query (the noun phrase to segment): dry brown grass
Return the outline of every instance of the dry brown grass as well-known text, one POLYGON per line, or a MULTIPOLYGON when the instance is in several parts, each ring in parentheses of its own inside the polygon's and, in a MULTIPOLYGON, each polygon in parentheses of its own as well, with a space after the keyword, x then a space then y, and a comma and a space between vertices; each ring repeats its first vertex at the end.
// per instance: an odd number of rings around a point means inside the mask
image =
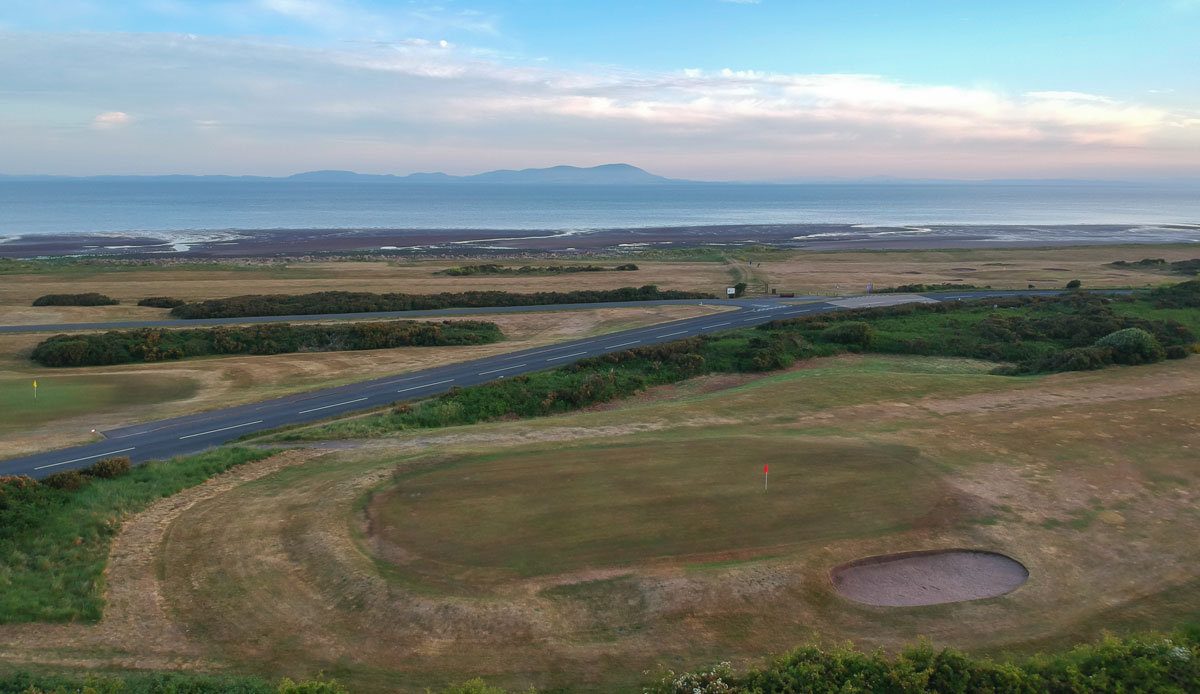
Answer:
POLYGON ((1045 249, 884 251, 802 252, 781 257, 765 256, 761 268, 756 265, 753 270, 757 278, 782 291, 822 294, 864 293, 868 283, 878 288, 912 284, 937 284, 953 282, 1004 289, 1026 289, 1030 284, 1039 289, 1060 289, 1071 279, 1080 279, 1084 287, 1151 286, 1181 280, 1179 276, 1128 268, 1113 268, 1106 265, 1117 260, 1135 261, 1147 257, 1181 260, 1200 256, 1200 249, 1172 246, 1118 247, 1094 246, 1045 249))
POLYGON ((118 375, 135 380, 191 380, 195 385, 194 395, 185 399, 145 405, 133 401, 82 416, 49 418, 37 425, 8 431, 0 425, 0 447, 7 458, 92 441, 91 428, 103 429, 263 400, 274 397, 427 368, 724 310, 709 306, 664 306, 480 315, 476 317, 497 323, 508 339, 495 344, 458 347, 410 347, 387 350, 229 357, 74 369, 44 369, 28 361, 28 352, 45 334, 0 334, 0 382, 23 384, 50 375, 92 376, 118 375))
MULTIPOLYGON (((723 292, 729 278, 724 265, 717 263, 683 262, 640 263, 638 272, 591 272, 544 276, 494 276, 480 275, 461 277, 434 275, 435 271, 476 261, 423 261, 396 263, 380 262, 357 262, 298 263, 284 267, 257 269, 134 269, 108 273, 6 275, 0 286, 0 325, 129 320, 151 320, 167 316, 167 310, 137 307, 136 301, 151 296, 168 296, 193 301, 245 294, 296 294, 323 291, 402 292, 418 294, 475 290, 502 290, 514 292, 562 291, 615 288, 656 284, 661 288, 716 293, 723 292), (122 305, 106 307, 30 307, 35 298, 50 293, 73 293, 95 291, 121 300, 122 305)), ((514 261, 508 264, 518 267, 524 264, 551 265, 557 261, 514 261)))
MULTIPOLYGON (((334 668, 359 691, 415 690, 478 674, 508 686, 627 692, 656 663, 689 668, 720 657, 741 660, 790 647, 816 634, 892 648, 921 636, 975 651, 1056 647, 1110 629, 1167 628, 1200 612, 1197 496, 1200 473, 1190 452, 1200 447, 1200 359, 1024 380, 991 376, 960 360, 855 357, 824 360, 810 368, 748 382, 702 382, 694 388, 671 388, 626 408, 411 434, 338 452, 205 497, 179 514, 156 551, 168 615, 219 663, 268 674, 299 675, 334 668), (405 573, 415 548, 396 546, 381 567, 360 541, 356 502, 394 473, 428 469, 468 479, 472 460, 553 451, 572 464, 586 464, 588 446, 667 446, 752 436, 786 441, 795 458, 772 460, 772 471, 817 474, 803 464, 808 442, 844 440, 914 452, 934 479, 931 495, 911 496, 915 520, 880 532, 808 543, 749 544, 720 551, 514 580, 474 592, 467 567, 445 564, 445 579, 461 587, 445 592, 416 583, 405 573), (1006 597, 925 608, 875 608, 847 602, 833 591, 826 571, 847 560, 886 552, 963 546, 999 551, 1021 560, 1032 571, 1029 583, 1006 597)), ((70 654, 22 650, 39 662, 62 662, 70 654)), ((475 515, 463 508, 462 532, 469 532, 475 515)), ((28 627, 20 638, 37 639, 37 627, 28 627)), ((851 494, 842 500, 848 509, 859 503, 851 494)))

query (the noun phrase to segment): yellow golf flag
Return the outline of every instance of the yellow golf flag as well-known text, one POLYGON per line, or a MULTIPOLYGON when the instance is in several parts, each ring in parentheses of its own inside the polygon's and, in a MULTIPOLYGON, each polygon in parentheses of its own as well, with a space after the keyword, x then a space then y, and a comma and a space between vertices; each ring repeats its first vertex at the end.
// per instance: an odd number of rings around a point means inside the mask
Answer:
POLYGON ((39 386, 37 386, 37 381, 35 380, 34 379, 33 386, 35 389, 39 386))

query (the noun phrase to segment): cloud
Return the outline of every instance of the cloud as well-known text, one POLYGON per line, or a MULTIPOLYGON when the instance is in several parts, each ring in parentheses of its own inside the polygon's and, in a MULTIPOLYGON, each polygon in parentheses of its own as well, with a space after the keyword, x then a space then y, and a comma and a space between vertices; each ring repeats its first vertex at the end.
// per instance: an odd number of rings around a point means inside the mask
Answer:
POLYGON ((125 126, 132 122, 130 115, 124 112, 116 111, 110 111, 97 114, 91 121, 92 127, 98 130, 114 130, 125 126))
MULTIPOLYGON (((113 171, 119 165, 144 170, 147 161, 168 171, 218 170, 233 173, 284 173, 310 168, 347 168, 400 172, 435 168, 467 173, 487 168, 627 160, 669 174, 721 179, 801 174, 973 176, 1096 175, 1097 165, 1120 170, 1200 171, 1200 117, 1195 113, 1071 90, 1012 93, 979 86, 912 83, 869 74, 781 74, 749 70, 650 72, 613 69, 561 70, 539 62, 517 66, 442 40, 418 38, 308 46, 261 40, 154 34, 45 34, 9 32, 0 34, 0 155, 10 171, 113 171), (131 123, 137 113, 138 143, 84 137, 78 123, 111 130, 131 123)), ((289 12, 316 12, 312 6, 286 5, 289 12)))

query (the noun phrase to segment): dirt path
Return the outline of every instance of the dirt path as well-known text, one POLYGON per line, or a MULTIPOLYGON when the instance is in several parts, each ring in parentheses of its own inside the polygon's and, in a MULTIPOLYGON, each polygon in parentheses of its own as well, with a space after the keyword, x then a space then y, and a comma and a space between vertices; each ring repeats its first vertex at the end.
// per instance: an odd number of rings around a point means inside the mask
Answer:
POLYGON ((78 667, 111 667, 145 669, 211 669, 219 667, 187 634, 186 628, 173 621, 165 606, 157 569, 157 550, 170 526, 185 510, 247 482, 261 478, 286 467, 305 462, 328 452, 309 449, 296 449, 253 463, 243 465, 201 484, 159 501, 125 522, 113 545, 105 573, 107 605, 101 622, 94 624, 17 624, 0 626, 0 662, 78 667))

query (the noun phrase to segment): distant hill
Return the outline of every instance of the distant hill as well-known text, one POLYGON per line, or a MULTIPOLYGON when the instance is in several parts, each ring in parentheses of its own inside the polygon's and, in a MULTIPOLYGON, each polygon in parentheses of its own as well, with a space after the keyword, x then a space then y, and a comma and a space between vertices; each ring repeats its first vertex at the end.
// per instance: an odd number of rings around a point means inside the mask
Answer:
POLYGON ((543 169, 507 170, 500 170, 464 177, 466 181, 485 183, 526 183, 549 184, 616 184, 631 185, 672 183, 677 181, 649 173, 642 169, 626 164, 611 164, 587 168, 568 166, 557 166, 543 169))
POLYGON ((404 176, 388 174, 364 174, 341 170, 323 170, 300 173, 285 177, 198 175, 116 176, 70 177, 52 176, 0 176, 0 180, 85 180, 108 181, 265 181, 319 182, 326 183, 358 182, 444 184, 528 184, 535 185, 558 184, 583 185, 643 185, 692 182, 658 176, 629 164, 608 164, 592 167, 556 166, 547 168, 516 170, 499 170, 465 176, 456 176, 443 173, 416 173, 404 176))

